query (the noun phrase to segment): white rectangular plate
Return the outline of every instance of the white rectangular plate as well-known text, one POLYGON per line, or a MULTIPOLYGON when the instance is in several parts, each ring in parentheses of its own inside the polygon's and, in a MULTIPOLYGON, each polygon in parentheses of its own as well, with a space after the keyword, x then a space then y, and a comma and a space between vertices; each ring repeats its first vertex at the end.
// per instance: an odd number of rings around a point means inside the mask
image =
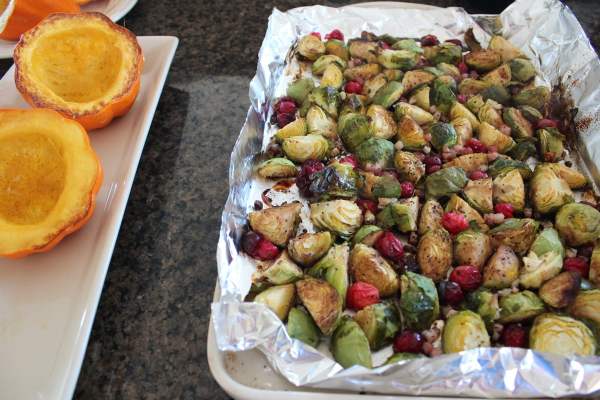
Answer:
MULTIPOLYGON (((139 95, 132 109, 127 115, 116 120, 107 127, 90 133, 92 145, 100 157, 104 170, 104 181, 97 197, 97 204, 94 215, 86 226, 64 240, 51 252, 30 256, 20 260, 0 260, 0 399, 66 399, 72 396, 81 366, 105 278, 137 167, 161 92, 178 43, 176 37, 138 37, 145 59, 139 95)), ((0 108, 29 108, 15 88, 13 66, 0 82, 0 108)))

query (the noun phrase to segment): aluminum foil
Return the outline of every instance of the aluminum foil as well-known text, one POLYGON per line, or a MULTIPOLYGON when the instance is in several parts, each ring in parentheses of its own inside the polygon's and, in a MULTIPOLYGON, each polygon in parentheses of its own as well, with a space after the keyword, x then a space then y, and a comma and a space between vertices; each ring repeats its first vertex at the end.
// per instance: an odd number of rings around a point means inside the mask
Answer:
MULTIPOLYGON (((472 16, 459 8, 435 9, 406 9, 388 2, 368 6, 352 6, 337 9, 319 6, 299 8, 287 12, 273 11, 259 56, 257 73, 250 85, 251 107, 232 154, 229 174, 230 194, 224 209, 217 253, 220 297, 212 306, 212 315, 219 351, 240 351, 256 348, 264 353, 272 365, 294 385, 347 391, 398 394, 498 397, 555 397, 600 394, 600 357, 568 358, 521 349, 500 348, 471 350, 458 354, 422 359, 370 370, 357 366, 345 370, 332 359, 325 343, 317 350, 289 337, 281 321, 263 305, 243 302, 250 289, 254 263, 238 252, 239 239, 252 205, 267 185, 252 173, 256 155, 264 149, 273 131, 266 122, 270 116, 271 100, 283 95, 288 84, 298 71, 298 64, 291 61, 290 50, 298 38, 312 31, 326 32, 338 27, 349 37, 358 37, 363 30, 405 37, 418 37, 432 33, 443 39, 461 37, 469 27, 473 27, 476 37, 485 44, 489 39, 489 32, 498 30, 532 59, 541 72, 541 81, 553 86, 561 82, 579 110, 576 119, 578 130, 577 149, 583 164, 597 184, 600 161, 600 135, 594 133, 599 129, 600 101, 600 69, 599 60, 577 20, 568 8, 556 0, 518 0, 498 16, 472 16)), ((374 354, 375 366, 391 354, 390 348, 374 354)))

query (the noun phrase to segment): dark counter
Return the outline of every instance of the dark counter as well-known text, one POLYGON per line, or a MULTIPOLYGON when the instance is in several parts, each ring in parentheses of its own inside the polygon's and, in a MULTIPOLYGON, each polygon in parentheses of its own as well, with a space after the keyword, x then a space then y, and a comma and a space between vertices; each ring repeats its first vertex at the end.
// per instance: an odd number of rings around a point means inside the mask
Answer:
MULTIPOLYGON (((211 377, 206 358, 206 338, 216 274, 215 253, 222 207, 227 197, 227 174, 230 154, 249 105, 248 84, 255 71, 257 55, 267 24, 267 18, 274 6, 282 10, 316 3, 311 1, 240 1, 140 0, 138 5, 121 22, 138 35, 176 35, 181 41, 143 153, 103 292, 76 392, 77 399, 228 399, 226 395, 211 377)), ((593 0, 574 0, 566 2, 578 16, 596 47, 600 46, 600 2, 593 0)), ((496 13, 500 6, 487 1, 462 1, 440 0, 425 2, 441 6, 465 6, 471 13, 496 13)), ((344 5, 357 1, 327 1, 325 5, 344 5)), ((7 61, 0 61, 0 72, 4 73, 11 64, 7 61)))

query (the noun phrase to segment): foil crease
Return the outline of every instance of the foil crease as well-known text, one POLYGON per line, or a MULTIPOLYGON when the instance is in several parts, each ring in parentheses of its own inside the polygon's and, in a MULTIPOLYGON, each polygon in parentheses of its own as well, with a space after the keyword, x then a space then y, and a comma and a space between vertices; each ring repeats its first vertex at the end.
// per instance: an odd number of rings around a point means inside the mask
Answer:
MULTIPOLYGON (((597 189, 600 160, 600 135, 594 133, 599 129, 600 101, 600 62, 578 21, 568 8, 557 0, 517 0, 499 16, 487 15, 471 16, 461 8, 431 9, 406 9, 389 2, 336 8, 317 6, 297 8, 284 13, 275 9, 269 19, 268 30, 259 54, 257 73, 250 85, 251 107, 232 154, 229 174, 230 194, 224 209, 217 253, 219 277, 219 298, 211 307, 218 348, 222 351, 242 351, 256 348, 264 353, 273 367, 295 385, 333 390, 393 394, 499 397, 555 397, 596 395, 600 393, 600 357, 569 358, 522 349, 500 348, 485 348, 376 368, 371 370, 358 366, 345 370, 334 361, 324 345, 318 350, 289 337, 282 322, 263 305, 243 302, 250 289, 254 264, 239 251, 238 243, 253 203, 265 186, 252 172, 257 156, 265 147, 273 133, 265 122, 269 119, 272 99, 282 96, 297 70, 290 61, 291 49, 298 38, 312 31, 327 32, 338 27, 348 37, 358 37, 363 30, 405 37, 418 37, 432 33, 443 39, 460 37, 472 26, 477 38, 486 44, 492 31, 498 31, 523 50, 541 72, 541 80, 550 86, 562 84, 578 109, 575 121, 578 129, 576 147, 581 160, 580 167, 588 171, 597 189)), ((375 359, 386 359, 380 354, 374 354, 375 359)))

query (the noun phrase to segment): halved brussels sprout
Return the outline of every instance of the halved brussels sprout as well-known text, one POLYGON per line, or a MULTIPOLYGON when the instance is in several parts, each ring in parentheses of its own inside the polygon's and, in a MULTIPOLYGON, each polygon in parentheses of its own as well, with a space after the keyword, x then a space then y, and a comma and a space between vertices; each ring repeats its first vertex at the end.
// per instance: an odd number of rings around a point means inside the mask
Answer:
POLYGON ((331 87, 336 89, 340 89, 344 82, 343 71, 341 67, 335 63, 330 63, 326 68, 321 78, 320 83, 320 87, 331 87))
POLYGON ((460 233, 455 237, 454 244, 454 260, 457 265, 471 265, 481 270, 487 260, 493 252, 491 240, 489 236, 482 232, 469 229, 460 233))
POLYGON ((445 146, 449 148, 454 146, 457 142, 457 136, 456 132, 451 124, 441 122, 437 122, 431 126, 429 130, 431 137, 431 143, 434 148, 440 153, 445 146))
POLYGON ((325 43, 326 53, 329 54, 335 55, 346 61, 350 58, 349 52, 344 42, 336 39, 330 39, 325 43))
POLYGON ((513 101, 518 105, 523 105, 530 106, 540 111, 544 110, 550 98, 550 92, 548 88, 539 86, 529 89, 524 89, 514 96, 513 97, 513 101))
POLYGON ((600 324, 600 289, 593 289, 591 290, 581 291, 575 298, 573 303, 568 310, 570 314, 579 319, 590 321, 596 324, 600 324))
POLYGON ((445 212, 457 212, 463 214, 469 223, 476 223, 481 231, 485 232, 489 230, 488 226, 481 215, 465 201, 456 194, 452 194, 450 199, 446 205, 445 212))
POLYGON ((568 357, 573 355, 588 356, 596 354, 597 348, 597 343, 591 331, 585 324, 570 317, 556 314, 546 313, 537 317, 530 332, 529 344, 531 349, 537 351, 553 353, 568 357))
MULTIPOLYGON (((308 134, 319 135, 331 139, 337 138, 337 125, 334 119, 330 117, 318 106, 311 106, 308 111, 306 117, 306 125, 308 134)), ((290 124, 283 128, 283 129, 287 128, 290 124)))
POLYGON ((409 104, 414 104, 420 108, 424 110, 429 110, 431 105, 430 100, 430 94, 431 88, 428 86, 423 86, 416 89, 409 99, 409 104))
POLYGON ((343 305, 343 300, 335 288, 325 281, 313 278, 306 278, 295 283, 296 290, 301 301, 312 317, 312 318, 323 334, 328 335, 332 333, 336 326, 341 316, 343 305))
POLYGON ((424 48, 424 56, 431 64, 436 65, 442 63, 453 64, 457 64, 461 61, 462 55, 462 48, 452 43, 446 42, 435 46, 429 46, 424 48))
POLYGON ((385 169, 392 166, 394 154, 394 147, 393 143, 385 139, 376 138, 372 137, 362 142, 356 149, 356 155, 359 163, 362 168, 369 171, 385 169))
POLYGON ((459 193, 468 181, 465 171, 463 169, 455 167, 448 168, 444 168, 432 174, 428 175, 425 181, 426 198, 437 198, 449 196, 454 193, 459 193))
POLYGON ((326 113, 336 119, 338 115, 338 109, 341 102, 341 98, 339 92, 335 88, 331 87, 318 87, 313 90, 309 95, 308 99, 311 103, 316 105, 323 109, 326 113))
POLYGON ((337 290, 344 304, 349 283, 348 274, 349 248, 347 244, 343 244, 341 245, 335 245, 329 249, 326 255, 308 270, 307 274, 316 278, 324 279, 337 290))
POLYGON ((520 273, 520 283, 523 287, 534 288, 538 288, 546 281, 557 275, 562 269, 564 253, 564 248, 556 230, 552 228, 546 228, 537 236, 530 249, 528 256, 523 258, 524 265, 520 273))
POLYGON ((519 109, 522 113, 525 118, 529 120, 532 124, 537 125, 538 121, 542 119, 543 119, 543 115, 540 112, 540 111, 533 107, 527 105, 523 105, 518 107, 519 109))
POLYGON ((297 104, 302 104, 315 87, 314 81, 310 78, 302 78, 295 81, 288 86, 287 91, 287 96, 292 98, 297 104))
POLYGON ((484 100, 492 100, 503 105, 508 105, 511 99, 511 96, 509 92, 506 87, 499 85, 491 84, 490 86, 481 91, 481 95, 484 100))
MULTIPOLYGON (((450 109, 456 101, 456 96, 454 91, 451 86, 440 81, 439 81, 442 77, 437 79, 434 83, 432 88, 430 91, 430 103, 436 107, 436 109, 445 114, 449 113, 450 109)), ((452 80, 453 84, 455 82, 452 80)))
POLYGON ((433 115, 419 107, 407 103, 401 102, 396 105, 394 109, 396 118, 399 122, 405 115, 411 117, 416 123, 420 125, 424 125, 433 122, 433 115))
POLYGON ((565 137, 555 128, 547 128, 536 131, 536 132, 540 142, 540 151, 542 159, 552 162, 557 161, 563 158, 565 137))
POLYGON ((404 72, 398 69, 386 69, 382 72, 388 80, 389 81, 402 81, 403 75, 404 77, 404 72))
POLYGON ((388 80, 386 76, 382 73, 379 74, 364 82, 363 89, 362 93, 371 99, 375 96, 377 92, 387 84, 388 80))
POLYGON ((294 284, 290 283, 290 284, 275 286, 268 288, 260 293, 254 298, 254 302, 264 304, 270 309, 283 321, 285 320, 294 302, 295 292, 294 284))
POLYGON ((499 153, 505 153, 509 151, 514 147, 515 143, 513 139, 509 136, 504 134, 497 129, 493 126, 486 122, 481 122, 479 129, 479 139, 484 145, 488 146, 495 146, 499 153))
POLYGON ((298 171, 294 163, 289 160, 285 158, 273 158, 263 162, 257 167, 257 171, 260 176, 267 179, 282 178, 288 178, 296 176, 298 171))
POLYGON ((471 78, 464 78, 460 83, 458 87, 459 93, 467 96, 471 96, 478 95, 486 89, 490 87, 490 83, 484 81, 471 78))
POLYGON ((358 58, 366 61, 370 63, 376 62, 377 58, 378 49, 379 47, 376 42, 369 41, 361 39, 354 39, 349 41, 348 42, 348 49, 350 54, 352 58, 358 58))
POLYGON ((368 199, 375 200, 376 199, 373 193, 373 190, 376 185, 380 183, 380 177, 370 172, 359 170, 359 174, 358 185, 360 197, 368 199))
POLYGON ((435 79, 435 75, 427 71, 421 70, 412 70, 405 73, 402 80, 402 84, 406 93, 410 92, 415 88, 421 85, 427 85, 435 79))
POLYGON ((600 242, 597 242, 594 246, 592 254, 590 259, 589 278, 590 281, 597 286, 600 286, 600 242))
POLYGON ((483 285, 488 288, 501 289, 511 287, 512 283, 519 278, 519 273, 520 261, 519 259, 511 248, 504 245, 500 245, 484 267, 483 274, 483 285))
POLYGON ((529 218, 518 219, 514 218, 511 218, 506 220, 500 225, 492 229, 489 233, 494 241, 497 243, 506 245, 512 248, 517 254, 521 256, 527 253, 535 239, 535 236, 539 225, 537 221, 529 218))
POLYGON ((564 180, 568 184, 571 189, 580 189, 586 186, 588 182, 586 177, 578 171, 563 164, 555 163, 551 163, 553 164, 548 164, 560 178, 564 180))
POLYGON ((376 351, 389 344, 400 329, 401 325, 397 310, 393 304, 388 302, 381 303, 370 305, 357 312, 354 318, 364 332, 368 340, 370 349, 376 351))
POLYGON ((443 353, 456 353, 481 347, 490 347, 490 338, 483 320, 479 315, 471 311, 460 311, 450 316, 446 322, 442 337, 443 353))
POLYGON ((275 137, 278 142, 281 142, 285 139, 289 137, 299 136, 303 136, 307 134, 307 121, 303 118, 298 118, 280 129, 275 133, 275 137))
POLYGON ((367 115, 370 119, 370 130, 374 137, 382 139, 391 139, 396 135, 397 129, 396 123, 391 112, 381 106, 373 104, 367 109, 367 115))
POLYGON ((495 204, 504 203, 512 204, 514 210, 519 212, 523 210, 525 205, 525 186, 521 175, 518 170, 514 169, 503 174, 498 175, 493 181, 493 201, 495 204))
POLYGON ((455 102, 450 111, 450 118, 453 120, 459 118, 466 118, 470 123, 473 130, 477 131, 479 127, 479 123, 480 123, 478 119, 469 109, 459 102, 455 102))
POLYGON ((423 148, 427 143, 425 139, 424 132, 422 128, 417 124, 417 122, 407 115, 401 118, 398 124, 398 138, 402 143, 404 149, 409 150, 419 150, 423 148))
POLYGON ((520 110, 510 107, 504 109, 502 114, 504 122, 510 127, 513 135, 518 138, 528 138, 533 136, 533 129, 530 122, 524 117, 520 110))
POLYGON ((400 353, 396 353, 389 357, 384 364, 385 365, 389 365, 420 358, 425 358, 426 356, 420 353, 410 353, 402 352, 400 353))
POLYGON ((344 77, 349 80, 358 80, 365 81, 381 73, 381 65, 374 63, 369 63, 347 68, 344 72, 344 77))
POLYGON ((484 214, 493 212, 493 186, 491 178, 484 178, 486 179, 470 180, 464 188, 463 193, 465 199, 469 205, 470 205, 478 211, 484 214))
POLYGON ((325 46, 321 39, 314 35, 308 34, 310 35, 306 35, 300 39, 297 45, 297 51, 300 56, 305 59, 310 61, 314 61, 318 58, 325 53, 325 46))
POLYGON ((324 159, 329 149, 329 142, 322 136, 313 134, 311 135, 289 137, 283 140, 282 147, 284 153, 290 160, 301 163, 309 159, 324 159))
POLYGON ((348 114, 366 114, 365 104, 367 100, 365 96, 361 95, 353 94, 347 94, 339 114, 338 125, 338 132, 341 131, 339 124, 341 124, 344 118, 348 114))
POLYGON ((353 202, 348 200, 333 200, 310 204, 311 220, 314 225, 319 228, 329 230, 343 237, 350 237, 356 232, 362 223, 362 212, 358 206, 353 202))
POLYGON ((483 106, 479 109, 478 116, 480 122, 486 122, 496 128, 500 128, 504 124, 500 110, 501 110, 502 106, 493 100, 486 100, 483 106))
MULTIPOLYGON (((485 101, 482 96, 478 94, 471 97, 467 100, 466 105, 469 110, 474 114, 478 114, 479 110, 485 105, 485 101)), ((459 85, 459 89, 460 91, 460 87, 459 85)))
POLYGON ((321 200, 333 198, 352 198, 356 196, 357 192, 357 184, 358 176, 353 167, 346 163, 340 163, 336 161, 332 163, 320 171, 314 173, 311 177, 312 181, 310 185, 310 191, 316 196, 320 196, 321 200))
POLYGON ((554 212, 564 205, 574 201, 573 194, 567 183, 556 174, 551 166, 547 164, 538 164, 535 169, 533 177, 531 181, 531 200, 536 211, 540 213, 545 214, 554 212))
POLYGON ((518 58, 510 61, 510 68, 512 75, 512 79, 522 82, 526 82, 534 78, 536 73, 535 68, 532 63, 528 60, 522 58, 518 58))
POLYGON ((407 50, 411 51, 415 53, 423 53, 423 50, 417 43, 414 39, 401 39, 393 42, 392 47, 393 49, 402 50, 407 50))
POLYGON ((421 268, 423 275, 428 277, 437 282, 445 278, 449 269, 452 265, 453 256, 452 239, 449 233, 444 228, 431 229, 426 232, 420 238, 417 251, 417 261, 421 268))
POLYGON ((419 54, 408 50, 380 49, 379 54, 376 60, 384 67, 390 69, 394 69, 409 70, 413 68, 417 63, 419 59, 419 54))
POLYGON ((417 230, 417 220, 419 208, 419 201, 417 196, 411 198, 399 200, 386 206, 377 216, 377 220, 379 225, 386 229, 396 226, 400 232, 411 232, 417 230))
POLYGON ((533 173, 529 167, 525 162, 518 161, 507 158, 498 158, 490 165, 488 169, 488 173, 494 178, 502 174, 505 174, 514 169, 518 170, 521 174, 524 180, 528 180, 532 175, 533 173))
POLYGON ((493 85, 497 85, 506 86, 511 82, 511 67, 507 64, 503 64, 484 75, 481 79, 484 81, 488 82, 493 85))
POLYGON ((383 230, 379 226, 373 225, 363 225, 355 234, 352 240, 352 244, 355 245, 361 243, 372 247, 379 238, 383 234, 383 230))
POLYGON ((463 169, 465 172, 470 173, 479 170, 483 167, 488 165, 488 156, 484 153, 473 153, 460 156, 444 164, 443 168, 457 167, 463 169))
POLYGON ((541 299, 533 292, 525 289, 524 291, 516 292, 500 297, 500 317, 498 321, 503 324, 518 322, 531 319, 541 314, 545 311, 545 306, 541 299))
POLYGON ((516 160, 521 161, 525 161, 531 157, 535 157, 537 153, 537 150, 533 140, 524 139, 522 140, 518 140, 516 144, 507 154, 516 160))
POLYGON ((347 63, 341 58, 337 56, 333 55, 322 55, 312 64, 311 68, 313 75, 320 76, 324 74, 326 70, 329 65, 334 64, 341 68, 342 70, 347 67, 347 63))
POLYGON ((338 132, 342 141, 347 149, 354 153, 360 144, 370 138, 373 134, 370 129, 370 125, 368 117, 361 114, 349 113, 340 118, 338 125, 338 132))
POLYGON ((302 266, 309 266, 313 264, 326 254, 333 243, 333 238, 330 232, 326 231, 313 233, 306 233, 291 239, 288 243, 288 251, 291 258, 302 266))
POLYGON ((434 230, 442 228, 441 222, 443 215, 444 211, 441 205, 434 199, 430 199, 425 202, 421 210, 420 215, 418 227, 418 232, 421 236, 430 230, 434 230))
POLYGON ((399 283, 398 276, 390 264, 374 249, 363 244, 356 244, 352 250, 350 256, 350 269, 355 281, 359 281, 368 283, 376 287, 382 297, 386 297, 394 295, 398 291, 399 283))
POLYGON ((473 130, 471 122, 467 118, 463 117, 459 117, 451 120, 450 124, 451 123, 455 130, 457 134, 457 144, 464 146, 473 135, 473 130))
POLYGON ((436 65, 437 70, 438 69, 445 75, 451 76, 454 80, 460 80, 461 76, 460 70, 454 65, 446 63, 440 63, 436 65))
POLYGON ((500 54, 492 50, 486 49, 481 49, 483 50, 473 51, 465 55, 464 58, 465 63, 471 68, 476 70, 479 72, 485 72, 490 71, 500 66, 502 62, 502 58, 500 54))
POLYGON ((398 304, 401 314, 404 329, 410 329, 419 332, 423 330, 429 329, 432 323, 439 318, 440 310, 438 295, 436 287, 433 281, 429 278, 425 276, 407 271, 401 278, 401 296, 398 304))
POLYGON ((415 183, 419 182, 422 177, 425 173, 425 166, 414 153, 403 151, 397 151, 394 156, 394 164, 400 180, 415 183))
POLYGON ((251 228, 266 239, 279 246, 285 246, 294 233, 299 220, 299 216, 302 205, 299 203, 290 203, 284 205, 251 212, 248 217, 251 228))
POLYGON ((298 307, 296 307, 291 309, 288 316, 287 331, 290 337, 297 339, 315 348, 318 346, 320 339, 320 331, 308 313, 298 307))
POLYGON ((381 105, 386 109, 390 107, 399 100, 403 93, 404 89, 401 83, 397 81, 389 81, 385 86, 378 90, 372 100, 373 104, 381 105))
POLYGON ((292 283, 302 278, 304 272, 290 258, 287 251, 283 251, 274 261, 267 261, 259 264, 256 271, 252 276, 253 284, 258 285, 264 283, 272 285, 280 285, 292 283))
POLYGON ((468 309, 475 312, 480 315, 484 322, 488 331, 492 331, 494 323, 499 317, 500 311, 498 300, 498 295, 487 289, 480 288, 475 291, 468 293, 466 299, 466 305, 468 309))
POLYGON ((539 291, 540 298, 547 304, 555 308, 564 308, 571 304, 575 299, 579 290, 581 282, 581 275, 574 271, 565 271, 545 282, 541 287, 539 291))
POLYGON ((358 324, 350 316, 344 316, 335 330, 331 340, 331 352, 335 360, 344 368, 349 368, 355 365, 359 365, 368 368, 372 368, 372 359, 368 340, 365 334, 358 324))
POLYGON ((556 215, 555 222, 556 229, 567 245, 575 247, 583 245, 588 243, 592 243, 600 237, 600 212, 594 208, 588 205, 579 203, 571 203, 563 206, 556 215))
POLYGON ((386 174, 378 178, 373 185, 372 190, 372 194, 374 198, 395 198, 400 197, 401 193, 401 188, 400 184, 397 179, 393 176, 386 174))
POLYGON ((523 54, 520 49, 516 47, 510 42, 501 36, 497 35, 492 37, 489 43, 489 49, 494 51, 500 54, 502 61, 505 62, 511 61, 513 59, 519 57, 523 57, 523 54))

